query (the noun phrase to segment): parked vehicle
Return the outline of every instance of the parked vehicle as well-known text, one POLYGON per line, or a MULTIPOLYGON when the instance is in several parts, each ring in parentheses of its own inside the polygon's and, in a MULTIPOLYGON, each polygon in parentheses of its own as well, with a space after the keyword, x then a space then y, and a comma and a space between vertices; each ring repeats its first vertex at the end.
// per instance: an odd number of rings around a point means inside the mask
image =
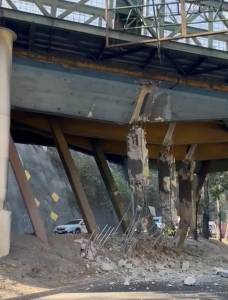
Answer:
POLYGON ((66 233, 78 234, 83 232, 87 232, 85 224, 83 220, 84 219, 78 219, 71 221, 68 223, 63 225, 59 225, 54 228, 54 233, 57 234, 68 234, 66 233))
POLYGON ((155 223, 158 228, 163 229, 164 228, 164 224, 162 222, 162 217, 160 216, 156 217, 153 217, 153 219, 155 223))
POLYGON ((209 221, 209 228, 210 236, 214 238, 217 236, 217 226, 215 221, 209 221))

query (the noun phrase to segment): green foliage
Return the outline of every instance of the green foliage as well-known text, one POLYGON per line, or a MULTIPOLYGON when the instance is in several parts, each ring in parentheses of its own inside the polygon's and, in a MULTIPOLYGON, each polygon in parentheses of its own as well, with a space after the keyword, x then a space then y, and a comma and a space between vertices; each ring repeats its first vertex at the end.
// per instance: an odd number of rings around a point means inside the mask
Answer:
POLYGON ((220 200, 219 201, 221 208, 221 218, 224 223, 227 219, 228 211, 228 173, 227 171, 225 172, 220 172, 212 174, 209 175, 209 184, 210 204, 212 210, 212 216, 214 213, 214 217, 216 217, 216 200, 220 200))
POLYGON ((110 166, 112 173, 113 176, 119 191, 124 199, 124 200, 129 201, 130 201, 131 197, 131 192, 129 187, 127 178, 127 174, 124 173, 125 171, 123 166, 112 163, 110 163, 110 166))
POLYGON ((210 193, 214 199, 221 199, 222 201, 227 202, 228 188, 228 172, 220 172, 218 173, 210 174, 209 177, 209 181, 210 193), (220 196, 225 195, 222 197, 220 196))

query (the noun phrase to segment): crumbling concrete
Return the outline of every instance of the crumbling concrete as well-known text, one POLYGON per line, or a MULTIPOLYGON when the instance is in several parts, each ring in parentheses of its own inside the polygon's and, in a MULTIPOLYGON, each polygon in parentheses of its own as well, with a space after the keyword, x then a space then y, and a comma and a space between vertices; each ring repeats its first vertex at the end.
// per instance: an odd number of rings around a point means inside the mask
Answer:
POLYGON ((222 287, 227 285, 227 278, 216 275, 215 270, 227 270, 228 254, 226 245, 201 239, 197 242, 193 240, 188 239, 182 252, 178 254, 170 239, 166 239, 166 243, 158 241, 155 245, 156 237, 148 235, 141 235, 138 241, 138 245, 130 256, 125 254, 123 250, 123 243, 125 239, 125 235, 113 235, 106 245, 102 248, 94 242, 90 243, 96 250, 93 261, 87 258, 89 257, 83 256, 81 251, 90 240, 88 235, 68 235, 56 235, 49 238, 51 242, 49 247, 44 246, 38 239, 31 235, 12 236, 12 251, 8 256, 0 260, 0 276, 1 296, 7 298, 15 296, 21 296, 25 294, 30 294, 37 292, 41 289, 47 289, 63 287, 73 283, 74 284, 81 280, 89 287, 96 284, 95 282, 99 277, 102 284, 106 283, 132 285, 136 283, 148 283, 148 285, 158 284, 178 286, 183 285, 184 281, 187 277, 195 277, 197 286, 202 284, 209 283, 212 288, 215 283, 222 287), (189 262, 189 268, 184 271, 182 269, 182 262, 189 262))
POLYGON ((148 151, 147 146, 145 129, 139 125, 133 124, 130 129, 127 138, 128 160, 128 167, 129 181, 130 185, 133 190, 143 190, 144 187, 148 186, 149 169, 148 160, 148 151))
POLYGON ((178 212, 180 217, 179 228, 177 232, 176 237, 178 239, 177 246, 182 247, 187 235, 189 227, 193 228, 193 213, 195 212, 194 189, 195 185, 194 182, 195 174, 194 176, 195 165, 195 161, 186 159, 182 162, 182 166, 179 171, 178 179, 179 183, 179 205, 178 212))
MULTIPOLYGON (((147 203, 145 196, 145 191, 148 186, 149 182, 149 173, 148 154, 148 150, 146 144, 146 134, 144 128, 138 124, 133 124, 130 128, 127 138, 128 167, 129 182, 132 193, 132 216, 135 217, 137 213, 139 216, 137 219, 139 224, 141 222, 141 229, 139 228, 137 229, 145 231, 148 224, 147 217, 149 211, 147 203)), ((134 223, 131 229, 134 230, 134 223)))
POLYGON ((196 277, 191 276, 187 277, 184 281, 184 285, 191 286, 192 286, 196 284, 196 279, 194 278, 196 277))
POLYGON ((228 269, 218 268, 216 268, 216 274, 222 276, 220 277, 228 278, 228 269))
POLYGON ((175 165, 175 159, 170 146, 166 147, 162 147, 159 157, 158 164, 159 191, 162 210, 162 221, 165 225, 170 226, 173 224, 177 224, 177 211, 176 207, 177 187, 177 183, 175 165))

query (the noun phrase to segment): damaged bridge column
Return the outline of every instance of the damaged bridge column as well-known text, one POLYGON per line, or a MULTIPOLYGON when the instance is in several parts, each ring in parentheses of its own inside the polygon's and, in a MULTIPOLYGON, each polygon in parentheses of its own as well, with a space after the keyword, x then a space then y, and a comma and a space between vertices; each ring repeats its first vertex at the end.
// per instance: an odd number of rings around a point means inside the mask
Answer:
POLYGON ((139 230, 147 231, 148 223, 148 207, 145 190, 149 184, 149 158, 147 146, 146 136, 146 132, 145 127, 148 117, 147 112, 151 110, 148 109, 147 102, 148 97, 152 91, 151 85, 144 85, 141 90, 137 99, 133 113, 131 118, 129 122, 130 125, 127 137, 127 147, 128 167, 128 171, 129 183, 132 193, 132 218, 136 224, 139 230))
POLYGON ((170 226, 177 223, 177 212, 176 207, 177 187, 175 158, 173 153, 172 146, 172 141, 175 128, 176 124, 175 123, 171 123, 164 138, 160 153, 159 152, 158 167, 158 171, 159 189, 160 199, 162 211, 162 221, 166 226, 170 226))
POLYGON ((161 149, 159 156, 158 163, 158 172, 159 190, 160 198, 162 213, 162 221, 166 226, 170 226, 177 223, 176 196, 177 198, 177 184, 176 175, 175 160, 174 156, 172 152, 172 148, 168 146, 161 149))
POLYGON ((129 182, 132 193, 132 213, 133 219, 137 220, 135 226, 140 227, 139 230, 147 231, 147 225, 148 221, 147 219, 148 207, 145 195, 145 191, 148 185, 149 179, 148 150, 146 146, 146 138, 145 131, 141 125, 137 124, 133 124, 130 128, 127 138, 127 144, 128 166, 128 170, 129 182))
POLYGON ((49 243, 45 227, 45 225, 42 219, 38 209, 35 203, 33 194, 29 186, 29 184, 26 178, 25 172, 15 145, 13 140, 11 136, 10 140, 9 155, 9 159, 19 188, 26 208, 36 236, 44 243, 48 246, 49 243))
POLYGON ((195 198, 196 197, 195 193, 196 189, 197 181, 195 173, 195 166, 194 155, 197 145, 193 144, 195 145, 191 145, 183 161, 178 175, 179 187, 179 201, 178 214, 180 217, 179 227, 177 231, 176 237, 177 243, 178 248, 181 248, 187 236, 189 227, 190 227, 191 233, 194 233, 194 228, 196 223, 195 220, 196 203, 195 198))
POLYGON ((0 257, 8 255, 10 248, 10 237, 11 217, 11 213, 5 209, 5 202, 7 186, 8 163, 9 151, 9 145, 10 123, 10 82, 12 59, 12 48, 13 42, 16 37, 13 32, 5 28, 0 28, 0 101, 0 139, 1 143, 0 150, 0 257))

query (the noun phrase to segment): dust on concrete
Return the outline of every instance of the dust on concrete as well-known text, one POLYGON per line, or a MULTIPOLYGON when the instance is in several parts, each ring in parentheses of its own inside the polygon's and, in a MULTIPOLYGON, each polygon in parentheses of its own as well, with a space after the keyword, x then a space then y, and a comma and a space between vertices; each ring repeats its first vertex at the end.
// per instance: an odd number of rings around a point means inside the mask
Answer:
POLYGON ((13 236, 11 251, 10 255, 0 259, 0 298, 4 298, 23 295, 48 290, 76 282, 80 280, 87 280, 92 285, 94 281, 98 278, 104 283, 113 283, 126 285, 130 285, 136 282, 146 282, 149 284, 154 284, 160 282, 165 282, 170 285, 178 284, 183 285, 186 278, 191 278, 195 285, 211 282, 212 285, 227 285, 227 278, 220 276, 218 270, 228 270, 228 246, 214 241, 201 240, 198 242, 191 240, 187 240, 183 252, 179 253, 176 250, 171 240, 167 239, 166 243, 156 244, 155 246, 153 239, 145 235, 140 237, 136 246, 130 254, 126 254, 123 250, 124 236, 113 236, 103 248, 95 243, 89 243, 91 247, 87 248, 88 240, 88 236, 75 235, 70 235, 54 236, 50 237, 50 247, 46 247, 37 239, 33 236, 29 235, 13 236))

